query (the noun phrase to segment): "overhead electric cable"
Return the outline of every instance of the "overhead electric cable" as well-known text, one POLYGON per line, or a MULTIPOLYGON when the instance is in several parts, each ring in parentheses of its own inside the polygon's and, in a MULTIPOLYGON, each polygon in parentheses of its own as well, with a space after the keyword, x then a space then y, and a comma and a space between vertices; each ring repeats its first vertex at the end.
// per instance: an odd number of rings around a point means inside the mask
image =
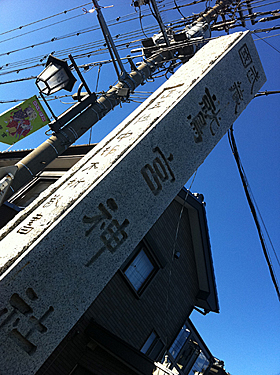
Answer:
POLYGON ((176 9, 183 18, 185 18, 185 17, 181 11, 180 8, 177 3, 176 0, 172 0, 174 1, 174 4, 176 9))
POLYGON ((280 29, 280 25, 275 25, 275 26, 268 28, 253 30, 250 31, 253 33, 257 32, 256 33, 264 32, 268 33, 268 32, 280 29))
MULTIPOLYGON (((46 25, 40 28, 33 30, 27 32, 10 38, 0 41, 0 43, 3 43, 23 36, 28 35, 35 32, 40 31, 47 28, 51 27, 55 25, 63 23, 76 18, 79 17, 86 15, 84 14, 80 14, 75 16, 74 16, 65 20, 62 20, 52 24, 46 25)), ((15 51, 10 52, 11 53, 15 51)), ((6 53, 4 54, 9 54, 7 53, 6 53)))
POLYGON ((272 264, 264 237, 258 218, 257 211, 259 212, 258 208, 256 209, 256 202, 254 198, 251 190, 243 167, 241 161, 238 151, 236 143, 233 132, 233 128, 232 126, 228 132, 228 137, 230 146, 234 156, 238 169, 248 203, 255 223, 258 233, 264 255, 269 269, 270 275, 276 291, 279 300, 280 302, 280 292, 279 287, 275 273, 272 264))
MULTIPOLYGON (((279 4, 279 1, 275 0, 276 1, 272 1, 267 3, 264 1, 253 1, 249 2, 251 3, 252 6, 253 4, 254 9, 257 8, 258 8, 274 4, 279 4), (264 3, 260 5, 254 5, 259 3, 264 3)), ((244 10, 247 10, 247 8, 244 8, 244 10)), ((246 2, 243 3, 246 4, 246 2)))
MULTIPOLYGON (((99 30, 99 26, 97 25, 92 27, 83 29, 76 31, 70 33, 65 35, 53 37, 48 40, 40 42, 14 50, 3 52, 0 55, 1 56, 7 55, 27 49, 36 47, 45 44, 53 42, 62 40, 68 38, 77 36, 81 35, 85 33, 99 30)), ((134 14, 128 14, 127 16, 134 16, 131 18, 126 19, 128 20, 118 20, 116 23, 116 19, 107 22, 109 26, 113 26, 118 25, 124 22, 127 22, 134 21, 136 18, 134 14)), ((185 16, 185 19, 192 19, 197 16, 197 14, 193 14, 193 15, 186 18, 185 16)), ((143 12, 141 14, 143 19, 143 17, 151 16, 152 15, 148 13, 144 15, 143 12)), ((172 8, 168 9, 164 9, 164 11, 170 11, 172 8)), ((190 5, 194 3, 190 3, 185 6, 190 5)), ((122 18, 126 18, 126 16, 125 16, 121 17, 122 18)), ((171 19, 171 22, 175 22, 174 20, 172 21, 171 19)), ((21 35, 25 35, 27 34, 23 34, 21 35)), ((49 27, 49 24, 48 26, 45 27, 49 27)), ((203 1, 205 0, 200 0, 203 1)))
MULTIPOLYGON (((255 40, 255 41, 262 40, 264 42, 277 52, 280 53, 280 50, 279 50, 271 44, 264 39, 266 39, 277 36, 279 36, 279 34, 275 35, 273 35, 264 37, 260 37, 256 39, 255 40)), ((257 35, 257 33, 253 33, 256 35, 257 35)))
MULTIPOLYGON (((243 17, 238 17, 233 20, 229 20, 224 22, 218 22, 211 26, 211 29, 214 30, 220 30, 224 28, 225 26, 229 28, 244 27, 242 24, 238 24, 237 21, 244 21, 248 20, 248 21, 254 16, 260 16, 264 14, 270 14, 275 11, 270 11, 272 12, 265 12, 255 13, 252 15, 243 15, 243 17)), ((249 30, 252 32, 262 32, 262 31, 278 29, 280 27, 278 26, 277 25, 270 28, 255 30, 249 30)), ((255 23, 259 23, 259 20, 255 19, 255 23)))
MULTIPOLYGON (((22 66, 32 62, 32 66, 30 68, 40 65, 33 63, 37 61, 41 63, 43 61, 49 56, 47 55, 41 55, 39 56, 30 58, 26 60, 21 60, 10 63, 6 63, 6 64, 0 67, 1 72, 0 75, 21 71, 21 70, 25 68, 20 68, 12 71, 4 72, 14 67, 18 66, 22 66)), ((55 52, 57 57, 61 57, 65 55, 68 56, 69 52, 73 53, 75 49, 80 49, 91 46, 103 46, 98 51, 98 55, 102 51, 104 53, 108 52, 103 40, 99 40, 94 42, 83 44, 85 45, 80 45, 76 47, 67 48, 66 50, 57 51, 55 52)), ((119 48, 123 47, 124 45, 131 44, 139 42, 140 44, 141 39, 132 40, 128 41, 127 39, 134 35, 135 31, 123 34, 124 38, 122 35, 118 38, 113 38, 117 41, 123 40, 126 41, 122 44, 119 43, 117 46, 119 48)), ((153 25, 154 26, 148 27, 146 32, 152 33, 157 31, 157 26, 153 25)), ((96 51, 88 51, 82 55, 76 55, 75 57, 80 58, 78 57, 83 57, 88 54, 96 54, 96 51)), ((137 30, 136 33, 141 32, 137 30)))
MULTIPOLYGON (((70 37, 77 36, 78 36, 84 33, 91 32, 99 30, 100 29, 96 26, 94 27, 88 28, 73 32, 69 34, 56 37, 51 37, 50 39, 36 43, 13 50, 8 51, 4 52, 1 53, 0 56, 10 55, 13 53, 19 52, 28 49, 40 46, 46 44, 62 40, 70 37)), ((129 34, 138 35, 138 30, 134 30, 134 31, 129 33, 125 33, 122 35, 129 34)), ((146 28, 151 28, 151 26, 154 30, 154 32, 156 32, 156 28, 155 24, 150 26, 146 26, 146 28)), ((102 44, 104 44, 104 40, 102 40, 102 44)), ((97 41, 93 42, 91 43, 97 43, 95 42, 97 41)))
POLYGON ((0 85, 8 84, 12 83, 16 83, 25 81, 30 80, 34 80, 38 77, 36 76, 29 76, 31 77, 27 77, 19 79, 9 80, 11 81, 0 82, 0 85))
MULTIPOLYGON (((34 61, 36 61, 36 58, 32 58, 27 60, 21 61, 17 61, 13 63, 9 63, 4 66, 0 67, 2 71, 1 75, 11 73, 19 72, 25 68, 21 68, 14 70, 10 70, 14 66, 21 66, 21 67, 25 64, 27 64, 32 61, 33 65, 29 67, 30 69, 35 67, 42 66, 42 64, 38 64, 34 65, 34 61)), ((105 48, 100 48, 99 50, 91 51, 93 50, 88 50, 82 54, 78 55, 77 53, 75 57, 76 58, 81 58, 87 56, 87 57, 98 54, 104 53, 108 50, 105 48)), ((73 47, 70 49, 65 50, 56 52, 56 56, 59 57, 65 57, 63 53, 68 55, 70 51, 72 54, 76 48, 76 53, 78 49, 86 48, 90 46, 90 44, 85 44, 83 48, 82 46, 73 47)), ((40 56, 40 62, 45 61, 43 60, 47 58, 47 55, 43 56, 40 56)), ((131 33, 125 33, 124 36, 126 35, 129 39, 131 33)), ((92 45, 95 43, 96 47, 98 42, 102 44, 102 41, 97 41, 97 42, 93 42, 92 45)), ((119 45, 118 44, 118 48, 122 48, 123 50, 123 46, 119 45)), ((155 25, 153 30, 154 32, 156 31, 156 27, 155 25)), ((130 43, 134 43, 136 41, 130 41, 130 43)), ((7 81, 7 83, 14 82, 12 81, 7 81)), ((152 32, 152 28, 150 28, 150 32, 152 32)), ((183 22, 181 21, 177 21, 181 23, 183 22)), ((272 48, 274 48, 273 45, 272 48)))
POLYGON ((19 27, 0 33, 0 36, 14 31, 21 30, 21 29, 35 24, 52 18, 60 15, 65 14, 71 11, 78 9, 87 5, 93 4, 91 2, 66 10, 61 12, 44 18, 42 19, 37 20, 19 27))
POLYGON ((179 231, 181 223, 183 211, 185 207, 185 202, 186 204, 190 191, 190 190, 194 182, 197 173, 197 169, 193 175, 192 181, 191 181, 189 189, 187 189, 186 195, 185 195, 183 204, 182 204, 177 222, 176 227, 174 239, 172 248, 171 257, 170 267, 168 277, 168 283, 166 289, 167 293, 166 294, 165 320, 165 324, 164 328, 166 333, 166 342, 168 342, 167 329, 168 321, 170 317, 169 314, 169 298, 171 286, 171 279, 172 273, 173 263, 175 259, 176 249, 179 231))
POLYGON ((257 92, 259 93, 255 94, 255 97, 264 96, 264 95, 267 96, 273 94, 280 94, 280 93, 279 89, 278 91, 267 91, 267 90, 263 92, 257 92))
MULTIPOLYGON (((1 73, 0 71, 0 76, 13 73, 19 73, 19 72, 38 67, 46 65, 42 61, 42 56, 39 56, 40 60, 36 63, 36 58, 29 59, 28 61, 35 62, 32 66, 18 68, 16 67, 24 65, 24 61, 19 61, 0 67, 1 73)), ((94 50, 87 51, 81 54, 72 54, 75 59, 97 55, 99 55, 102 53, 107 53, 107 49, 103 44, 103 47, 98 49, 94 50)), ((60 52, 56 52, 56 56, 61 58, 65 58, 69 53, 69 52, 73 52, 73 49, 64 50, 63 56, 60 52)), ((187 45, 196 44, 197 40, 191 41, 181 42, 183 43, 178 43, 178 48, 187 45)), ((119 50, 123 50, 127 49, 127 42, 123 42, 125 43, 116 44, 116 46, 119 50)), ((170 51, 174 47, 161 47, 162 51, 170 51)), ((135 40, 130 42, 130 44, 139 42, 139 40, 135 40)), ((216 38, 213 37, 203 40, 208 41, 216 38)), ((106 61, 111 62, 111 59, 106 61)), ((127 59, 125 57, 121 59, 127 59)), ((150 48, 146 48, 147 50, 150 48)), ((47 56, 43 57, 46 58, 47 56)), ((87 64, 82 67, 87 65, 87 64)))
POLYGON ((144 30, 142 22, 142 18, 141 7, 139 9, 139 21, 142 32, 145 37, 148 38, 144 30))

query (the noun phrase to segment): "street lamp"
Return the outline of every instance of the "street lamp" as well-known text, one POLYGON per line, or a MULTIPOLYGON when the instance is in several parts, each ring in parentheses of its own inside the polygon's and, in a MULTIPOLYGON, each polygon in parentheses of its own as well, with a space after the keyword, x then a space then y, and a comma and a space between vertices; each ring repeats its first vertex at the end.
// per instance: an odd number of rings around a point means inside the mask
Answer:
POLYGON ((50 55, 47 60, 46 67, 40 75, 36 78, 36 84, 39 89, 40 93, 47 95, 50 95, 62 89, 64 89, 68 91, 72 91, 73 86, 76 81, 76 79, 71 72, 66 61, 57 58, 52 55, 50 55))
POLYGON ((67 110, 57 117, 52 110, 47 101, 44 95, 50 95, 62 89, 66 90, 71 92, 76 81, 76 79, 71 72, 66 61, 57 58, 52 55, 49 55, 46 65, 46 67, 43 71, 37 78, 35 82, 38 88, 42 98, 52 115, 54 119, 49 125, 52 130, 56 132, 63 127, 66 123, 70 121, 88 106, 96 102, 96 94, 91 92, 72 56, 73 55, 68 55, 69 58, 72 64, 82 82, 80 89, 83 85, 86 89, 88 94, 85 98, 81 99, 79 95, 78 96, 79 103, 76 103, 67 110))

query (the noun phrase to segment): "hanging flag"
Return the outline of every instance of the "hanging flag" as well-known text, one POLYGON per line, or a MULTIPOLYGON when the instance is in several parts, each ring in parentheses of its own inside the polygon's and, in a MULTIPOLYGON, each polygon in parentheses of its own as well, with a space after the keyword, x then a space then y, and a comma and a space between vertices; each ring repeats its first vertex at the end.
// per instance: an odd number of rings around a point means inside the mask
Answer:
POLYGON ((0 115, 0 142, 2 142, 11 145, 15 143, 38 130, 50 122, 50 121, 38 99, 36 95, 31 98, 14 107, 0 115))

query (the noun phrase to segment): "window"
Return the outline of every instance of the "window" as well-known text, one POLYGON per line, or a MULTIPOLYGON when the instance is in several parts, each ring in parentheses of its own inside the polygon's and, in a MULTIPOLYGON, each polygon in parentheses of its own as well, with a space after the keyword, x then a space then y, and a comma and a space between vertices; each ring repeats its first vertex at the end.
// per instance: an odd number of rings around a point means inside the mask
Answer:
POLYGON ((123 269, 123 273, 130 284, 139 296, 143 291, 144 289, 155 274, 159 268, 158 264, 152 256, 147 247, 142 241, 136 248, 136 254, 123 269))
POLYGON ((57 180, 60 176, 56 172, 56 176, 46 177, 38 177, 34 178, 31 182, 18 191, 10 200, 10 202, 14 204, 23 209, 33 202, 38 196, 57 180))
POLYGON ((190 330, 187 328, 185 324, 184 325, 176 338, 171 346, 169 350, 169 352, 175 360, 183 346, 186 342, 186 341, 190 334, 190 330))
POLYGON ((192 375, 196 373, 204 373, 204 372, 207 368, 209 364, 209 360, 206 357, 202 351, 201 352, 198 357, 194 365, 189 373, 189 375, 192 375))
POLYGON ((145 354, 149 356, 151 359, 156 360, 158 359, 164 348, 164 345, 159 336, 155 331, 152 331, 148 338, 142 347, 140 351, 145 354))
POLYGON ((125 274, 137 292, 139 290, 145 281, 147 279, 154 269, 154 267, 145 252, 143 248, 134 259, 128 267, 125 272, 125 274))
POLYGON ((168 350, 168 359, 171 364, 169 368, 170 370, 173 368, 180 369, 184 374, 193 375, 198 373, 202 375, 208 367, 210 362, 209 360, 212 356, 208 349, 205 345, 201 338, 190 321, 188 320, 184 325, 173 342, 168 350))
POLYGON ((47 179, 43 180, 43 179, 37 181, 37 183, 32 186, 29 190, 25 192, 18 198, 13 201, 13 203, 22 208, 26 207, 36 199, 40 194, 42 192, 48 188, 55 180, 47 179))

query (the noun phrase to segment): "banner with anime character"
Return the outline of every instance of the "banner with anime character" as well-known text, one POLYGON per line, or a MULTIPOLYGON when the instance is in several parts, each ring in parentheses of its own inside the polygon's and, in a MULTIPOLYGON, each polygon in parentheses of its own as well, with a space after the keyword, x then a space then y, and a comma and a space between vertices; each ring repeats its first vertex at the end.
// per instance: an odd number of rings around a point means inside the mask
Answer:
POLYGON ((25 101, 0 115, 0 142, 2 142, 11 145, 15 143, 38 130, 50 122, 50 121, 38 99, 36 95, 31 98, 25 101))

